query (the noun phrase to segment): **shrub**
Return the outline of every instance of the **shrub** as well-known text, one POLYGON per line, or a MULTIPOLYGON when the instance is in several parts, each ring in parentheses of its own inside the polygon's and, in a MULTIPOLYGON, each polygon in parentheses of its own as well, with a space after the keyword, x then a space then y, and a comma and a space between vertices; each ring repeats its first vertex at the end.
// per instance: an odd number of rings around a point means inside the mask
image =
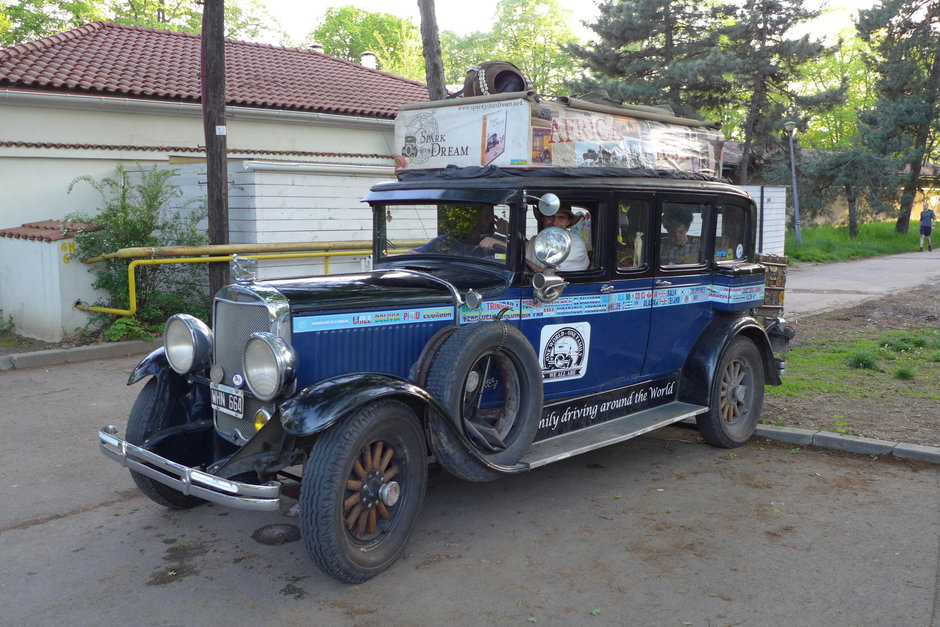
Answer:
MULTIPOLYGON (((79 183, 87 183, 96 189, 102 197, 103 205, 95 214, 78 212, 69 215, 69 219, 99 226, 100 230, 80 232, 76 237, 77 257, 86 259, 130 247, 189 246, 206 244, 207 236, 197 226, 207 214, 204 202, 198 207, 185 202, 181 211, 170 206, 182 196, 181 188, 169 182, 176 169, 141 168, 139 175, 129 173, 124 166, 118 164, 115 176, 97 180, 88 176, 79 177, 70 184, 69 192, 79 183)), ((186 312, 208 320, 210 300, 208 293, 208 271, 204 264, 168 264, 138 267, 136 271, 137 299, 136 328, 129 322, 121 322, 109 336, 126 339, 128 333, 147 333, 147 327, 158 324, 174 313, 186 312)), ((95 287, 108 293, 111 302, 95 304, 116 308, 128 308, 128 259, 111 259, 94 265, 95 287)), ((97 313, 92 321, 111 323, 111 315, 97 313)))
POLYGON ((915 379, 915 374, 912 368, 906 367, 901 367, 896 370, 894 374, 895 378, 906 381, 910 381, 915 379))
POLYGON ((877 359, 874 354, 869 351, 858 351, 849 355, 847 359, 848 366, 858 369, 868 369, 873 370, 877 368, 877 359))

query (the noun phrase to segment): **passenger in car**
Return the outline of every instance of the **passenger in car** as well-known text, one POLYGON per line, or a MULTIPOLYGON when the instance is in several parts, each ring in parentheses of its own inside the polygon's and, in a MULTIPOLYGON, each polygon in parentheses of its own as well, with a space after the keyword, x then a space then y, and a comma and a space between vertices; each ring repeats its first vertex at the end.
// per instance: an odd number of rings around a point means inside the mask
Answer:
MULTIPOLYGON (((589 265, 589 259, 584 240, 578 235, 571 232, 570 228, 576 221, 575 215, 569 207, 562 207, 552 216, 541 216, 539 220, 539 230, 553 226, 568 231, 571 238, 571 249, 567 258, 556 269, 565 272, 586 270, 589 265)), ((536 259, 534 248, 534 237, 527 242, 526 251, 526 264, 533 272, 541 272, 546 269, 536 259)))
POLYGON ((688 233, 692 220, 692 214, 691 210, 678 207, 667 207, 664 211, 662 217, 662 224, 668 234, 662 239, 660 255, 661 266, 672 265, 694 264, 699 262, 700 241, 696 238, 690 237, 688 233))

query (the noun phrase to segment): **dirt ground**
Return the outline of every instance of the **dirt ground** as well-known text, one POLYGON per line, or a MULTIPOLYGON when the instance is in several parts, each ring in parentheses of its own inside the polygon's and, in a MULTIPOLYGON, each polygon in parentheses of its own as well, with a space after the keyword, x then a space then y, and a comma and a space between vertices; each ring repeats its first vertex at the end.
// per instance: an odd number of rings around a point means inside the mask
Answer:
MULTIPOLYGON (((889 376, 872 376, 870 385, 859 398, 849 401, 833 395, 819 395, 809 398, 784 398, 765 395, 763 416, 766 422, 784 420, 786 426, 822 430, 836 430, 841 425, 855 432, 851 435, 930 446, 940 446, 940 399, 914 398, 900 394, 912 387, 940 392, 940 364, 933 371, 933 378, 920 376, 914 381, 901 381, 889 376)), ((916 329, 940 329, 940 282, 926 283, 918 289, 873 300, 858 306, 817 315, 801 317, 795 327, 798 333, 791 346, 811 346, 821 338, 848 331, 853 333, 862 332, 877 337, 881 331, 916 329)))

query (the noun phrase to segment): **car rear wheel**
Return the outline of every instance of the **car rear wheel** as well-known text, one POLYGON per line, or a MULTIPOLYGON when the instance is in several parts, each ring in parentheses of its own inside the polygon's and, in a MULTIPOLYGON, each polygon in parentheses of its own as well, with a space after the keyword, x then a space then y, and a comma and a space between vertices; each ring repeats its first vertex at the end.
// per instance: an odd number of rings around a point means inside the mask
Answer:
POLYGON ((697 422, 700 433, 709 444, 724 448, 732 448, 743 445, 754 433, 762 407, 764 387, 764 370, 760 352, 752 340, 742 335, 732 340, 719 361, 712 384, 708 412, 698 416, 697 422))
POLYGON ((344 582, 361 583, 384 571, 397 559, 410 535, 424 496, 427 478, 426 444, 421 424, 412 410, 400 401, 384 400, 366 406, 322 435, 313 446, 304 472, 300 497, 300 516, 301 532, 309 555, 324 572, 344 582))

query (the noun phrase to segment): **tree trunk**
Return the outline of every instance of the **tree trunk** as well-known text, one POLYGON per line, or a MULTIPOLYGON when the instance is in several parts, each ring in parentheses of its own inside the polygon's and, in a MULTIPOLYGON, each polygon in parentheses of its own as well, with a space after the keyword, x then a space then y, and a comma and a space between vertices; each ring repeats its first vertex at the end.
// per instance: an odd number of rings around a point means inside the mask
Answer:
POLYGON ((766 77, 762 76, 758 76, 754 94, 752 95, 748 114, 744 124, 745 138, 742 148, 741 160, 738 167, 738 185, 748 185, 749 169, 751 157, 751 146, 757 125, 757 121, 760 115, 766 86, 766 77))
MULTIPOLYGON (((224 0, 204 0, 201 45, 202 50, 201 71, 203 118, 207 165, 208 232, 210 244, 229 244, 227 182, 227 154, 225 109, 224 0)), ((209 263, 209 279, 210 299, 229 282, 227 263, 209 263)))
POLYGON ((418 0, 421 19, 421 33, 423 45, 423 54, 425 61, 426 77, 430 100, 444 100, 448 95, 445 85, 444 71, 435 9, 434 0, 418 0))
POLYGON ((844 186, 848 207, 848 225, 850 238, 855 239, 858 235, 858 216, 857 207, 859 195, 855 186, 846 182, 844 186))

